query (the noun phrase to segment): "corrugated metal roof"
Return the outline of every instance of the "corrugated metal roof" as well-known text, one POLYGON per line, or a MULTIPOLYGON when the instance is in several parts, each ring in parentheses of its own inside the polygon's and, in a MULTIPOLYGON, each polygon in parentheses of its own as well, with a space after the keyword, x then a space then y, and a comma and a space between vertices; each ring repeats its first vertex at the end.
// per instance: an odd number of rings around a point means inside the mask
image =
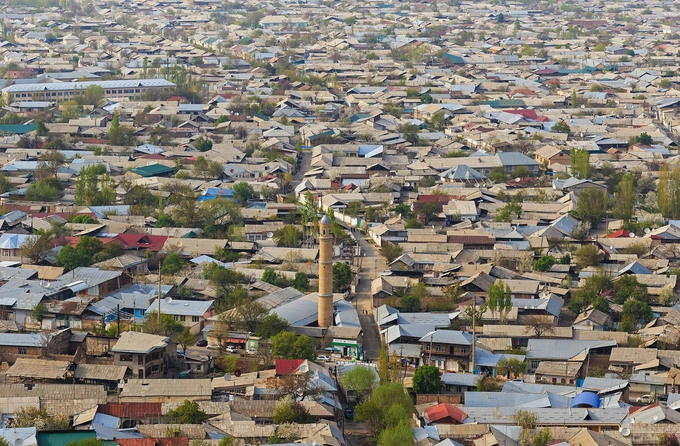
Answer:
POLYGON ((145 87, 174 87, 175 84, 165 79, 140 79, 138 80, 126 80, 100 81, 45 83, 21 84, 16 84, 2 89, 2 92, 7 92, 11 93, 22 92, 55 91, 67 91, 84 90, 90 86, 99 86, 105 89, 145 87))

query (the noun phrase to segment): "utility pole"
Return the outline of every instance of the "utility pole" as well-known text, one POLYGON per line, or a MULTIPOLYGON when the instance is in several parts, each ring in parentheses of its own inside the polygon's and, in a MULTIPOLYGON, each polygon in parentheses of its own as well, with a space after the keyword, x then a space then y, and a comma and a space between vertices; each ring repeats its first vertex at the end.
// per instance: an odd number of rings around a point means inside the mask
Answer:
POLYGON ((475 349, 476 327, 476 297, 473 297, 472 326, 472 344, 471 349, 472 347, 471 356, 471 370, 474 375, 475 371, 475 349))
POLYGON ((159 262, 158 277, 158 328, 160 331, 161 323, 161 300, 162 296, 161 283, 161 266, 159 262))

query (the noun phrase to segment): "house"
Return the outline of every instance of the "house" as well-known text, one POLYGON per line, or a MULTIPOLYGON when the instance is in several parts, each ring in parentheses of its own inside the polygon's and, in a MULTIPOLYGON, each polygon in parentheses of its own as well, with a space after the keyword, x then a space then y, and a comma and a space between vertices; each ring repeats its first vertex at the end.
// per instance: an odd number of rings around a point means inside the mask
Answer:
POLYGON ((554 146, 550 145, 546 145, 536 150, 535 155, 536 161, 545 166, 549 169, 552 169, 554 164, 570 165, 570 155, 564 151, 554 146))
POLYGON ((462 424, 468 417, 466 413, 460 408, 448 403, 441 403, 424 410, 423 418, 427 424, 462 424))
POLYGON ((443 370, 459 371, 468 369, 471 356, 472 337, 469 333, 453 330, 436 330, 428 333, 417 341, 421 344, 421 350, 424 364, 429 365, 434 365, 443 370))
POLYGON ((212 388, 210 379, 127 379, 123 385, 120 394, 120 401, 124 403, 164 403, 177 402, 181 403, 186 400, 195 401, 210 401, 212 394, 212 388))
MULTIPOLYGON (((214 308, 213 301, 194 301, 174 299, 168 297, 160 300, 160 312, 163 314, 172 315, 175 320, 188 327, 192 327, 194 332, 198 333, 205 325, 206 320, 214 315, 214 308)), ((146 311, 147 316, 151 313, 158 314, 159 308, 158 299, 155 299, 149 306, 146 311)))
POLYGON ((572 325, 574 329, 585 330, 609 331, 612 326, 612 319, 610 315, 596 309, 591 308, 579 314, 572 325))
POLYGON ((0 360, 7 363, 12 364, 19 358, 37 358, 42 357, 48 354, 62 354, 68 352, 69 342, 72 334, 70 329, 65 329, 52 334, 46 332, 42 333, 0 333, 0 360))
POLYGON ((174 344, 169 343, 169 339, 164 336, 160 336, 139 332, 129 331, 123 333, 111 350, 114 355, 114 365, 122 365, 126 366, 131 370, 133 375, 141 379, 162 377, 165 372, 167 365, 166 356, 175 356, 175 349, 174 344))

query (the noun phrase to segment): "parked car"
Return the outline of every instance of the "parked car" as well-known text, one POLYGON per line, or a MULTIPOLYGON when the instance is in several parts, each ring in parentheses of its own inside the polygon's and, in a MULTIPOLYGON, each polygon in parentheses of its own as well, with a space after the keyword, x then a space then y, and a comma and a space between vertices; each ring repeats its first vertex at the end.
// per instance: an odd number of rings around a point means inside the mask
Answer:
POLYGON ((651 394, 648 394, 638 397, 636 400, 637 403, 649 404, 653 402, 654 400, 653 396, 651 394))
POLYGON ((201 347, 206 347, 208 345, 208 341, 203 339, 196 341, 196 346, 201 347))
POLYGON ((225 352, 230 353, 238 353, 238 350, 233 346, 229 345, 225 347, 225 352))
POLYGON ((345 409, 344 413, 346 418, 349 419, 353 419, 354 415, 354 409, 351 407, 349 407, 345 409))
POLYGON ((257 353, 257 351, 256 350, 248 349, 246 351, 245 349, 245 354, 248 355, 256 355, 257 353))
POLYGON ((320 355, 317 357, 317 361, 328 362, 332 361, 331 360, 331 358, 329 356, 325 355, 320 355))
POLYGON ((214 350, 218 350, 220 349, 220 345, 218 344, 211 344, 206 347, 209 349, 214 350))

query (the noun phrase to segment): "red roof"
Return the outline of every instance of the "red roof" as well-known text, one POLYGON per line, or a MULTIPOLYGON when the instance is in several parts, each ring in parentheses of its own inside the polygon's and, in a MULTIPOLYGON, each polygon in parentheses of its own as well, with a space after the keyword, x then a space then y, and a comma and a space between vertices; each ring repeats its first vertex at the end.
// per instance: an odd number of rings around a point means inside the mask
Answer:
POLYGON ((168 238, 167 236, 163 236, 146 234, 124 233, 120 233, 112 238, 100 239, 105 245, 111 242, 116 241, 121 244, 127 249, 150 249, 154 251, 160 251, 168 238))
POLYGON ((104 404, 100 404, 97 409, 98 413, 109 415, 120 418, 137 419, 143 419, 149 417, 158 417, 162 415, 162 403, 108 403, 104 404))
POLYGON ((624 229, 620 229, 620 230, 614 232, 606 236, 606 238, 614 238, 625 237, 629 237, 630 233, 630 232, 624 229))
POLYGON ((528 119, 535 120, 536 120, 538 116, 535 110, 527 109, 510 109, 508 110, 503 110, 504 112, 514 114, 520 115, 528 119))
POLYGON ((285 375, 290 373, 297 369, 304 361, 303 359, 277 359, 275 362, 276 371, 276 375, 285 375))
POLYGON ((114 440, 121 446, 189 446, 189 441, 187 437, 170 437, 166 438, 146 438, 118 439, 114 440))
POLYGON ((435 422, 449 419, 458 423, 463 423, 468 416, 464 411, 459 408, 448 403, 441 403, 425 410, 426 415, 430 422, 435 422))
POLYGON ((417 200, 419 202, 429 202, 442 203, 446 204, 450 201, 450 197, 446 195, 434 194, 420 194, 422 195, 418 195, 417 200))

